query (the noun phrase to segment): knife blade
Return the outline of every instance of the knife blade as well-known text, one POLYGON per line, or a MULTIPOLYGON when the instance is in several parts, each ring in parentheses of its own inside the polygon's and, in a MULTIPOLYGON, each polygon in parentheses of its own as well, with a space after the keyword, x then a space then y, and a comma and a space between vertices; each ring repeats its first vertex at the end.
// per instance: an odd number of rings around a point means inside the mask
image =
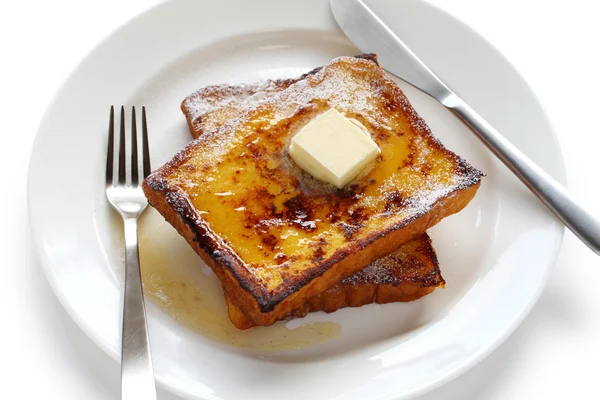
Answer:
POLYGON ((448 87, 400 40, 362 0, 331 0, 330 5, 335 19, 342 30, 355 46, 365 53, 373 53, 377 54, 381 65, 385 70, 437 99, 441 102, 452 93, 448 87))
POLYGON ((381 65, 385 70, 433 97, 463 121, 493 153, 581 240, 596 253, 600 255, 600 219, 578 201, 561 185, 514 146, 473 109, 446 86, 362 0, 330 0, 331 10, 336 21, 348 38, 364 53, 377 53, 381 65))

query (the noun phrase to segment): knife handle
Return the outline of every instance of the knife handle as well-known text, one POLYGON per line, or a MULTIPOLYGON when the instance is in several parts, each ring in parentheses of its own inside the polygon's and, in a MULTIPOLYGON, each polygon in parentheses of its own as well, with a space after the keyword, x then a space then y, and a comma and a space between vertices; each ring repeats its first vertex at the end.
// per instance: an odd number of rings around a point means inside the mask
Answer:
POLYGON ((456 95, 452 94, 444 99, 441 103, 467 124, 485 145, 542 201, 546 204, 563 223, 591 249, 600 256, 600 219, 581 203, 572 197, 568 191, 548 174, 526 156, 488 123, 474 110, 456 95))

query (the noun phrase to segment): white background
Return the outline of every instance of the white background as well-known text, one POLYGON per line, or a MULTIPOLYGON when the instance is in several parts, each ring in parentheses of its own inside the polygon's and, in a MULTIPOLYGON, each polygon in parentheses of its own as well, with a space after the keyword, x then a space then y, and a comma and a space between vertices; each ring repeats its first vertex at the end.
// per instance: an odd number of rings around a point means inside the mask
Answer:
MULTIPOLYGON (((0 235, 0 399, 117 399, 119 391, 119 366, 94 345, 77 327, 61 307, 48 285, 36 259, 29 236, 26 213, 26 177, 29 154, 39 122, 47 105, 60 84, 88 51, 114 29, 156 2, 139 0, 94 2, 70 0, 8 2, 3 0, 0 5, 0 235)), ((566 161, 570 190, 600 215, 599 139, 600 91, 600 6, 593 0, 554 1, 550 0, 430 0, 470 25, 500 49, 524 76, 539 97, 557 131, 566 161)), ((571 234, 567 233, 553 274, 537 305, 514 335, 482 363, 453 382, 425 396, 420 400, 465 399, 489 399, 594 398, 598 395, 597 382, 600 353, 600 260, 571 234)), ((174 396, 160 391, 160 400, 175 400, 174 396)))

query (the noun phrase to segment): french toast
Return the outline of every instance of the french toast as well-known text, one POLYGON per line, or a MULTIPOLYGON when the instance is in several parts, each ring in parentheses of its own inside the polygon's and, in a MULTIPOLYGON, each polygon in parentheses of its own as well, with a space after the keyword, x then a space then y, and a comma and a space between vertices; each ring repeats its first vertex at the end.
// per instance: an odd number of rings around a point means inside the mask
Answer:
MULTIPOLYGON (((185 98, 181 104, 181 109, 186 117, 191 135, 195 138, 199 137, 203 132, 207 132, 218 128, 229 120, 238 118, 245 112, 260 103, 272 97, 297 82, 320 71, 324 67, 320 66, 296 78, 285 79, 267 80, 251 83, 245 83, 233 85, 227 84, 212 85, 200 89, 185 98)), ((379 66, 376 54, 365 53, 354 58, 369 60, 379 66)))
MULTIPOLYGON (((308 301, 285 318, 300 318, 311 312, 322 311, 330 313, 345 307, 359 307, 365 304, 413 301, 430 293, 437 287, 443 287, 444 281, 440 273, 436 255, 429 237, 426 233, 403 245, 396 251, 375 261, 360 271, 321 293, 307 300, 308 301)), ((256 103, 285 89, 295 82, 319 71, 320 66, 297 79, 270 80, 246 84, 229 85, 223 84, 206 87, 199 90, 185 99, 180 106, 186 116, 192 137, 197 137, 206 131, 217 128, 225 122, 214 118, 215 114, 222 115, 240 115, 252 102, 256 103), (230 111, 226 113, 213 113, 221 107, 228 107, 230 111)), ((234 326, 240 329, 248 329, 254 325, 226 295, 229 317, 234 326)), ((374 54, 364 54, 356 57, 378 62, 374 54)))
POLYGON ((211 112, 225 124, 204 133, 144 181, 144 191, 150 203, 179 231, 219 277, 226 294, 254 325, 268 325, 300 308, 305 302, 418 236, 445 217, 461 210, 474 197, 483 174, 446 148, 434 137, 400 90, 381 68, 369 60, 341 56, 318 71, 303 78, 231 118, 218 115, 228 108, 222 106, 211 112), (291 136, 308 121, 332 107, 366 127, 382 152, 372 166, 341 191, 311 178, 290 160, 287 149, 291 136))
MULTIPOLYGON (((300 307, 292 311, 286 318, 301 318, 311 312, 322 311, 330 313, 346 307, 359 307, 373 303, 382 304, 396 302, 407 302, 419 299, 445 284, 440 272, 436 255, 429 237, 426 233, 410 241, 388 255, 378 259, 350 277, 343 279, 340 283, 309 299, 300 307)), ((226 295, 229 317, 234 326, 240 329, 247 329, 255 326, 226 295)))

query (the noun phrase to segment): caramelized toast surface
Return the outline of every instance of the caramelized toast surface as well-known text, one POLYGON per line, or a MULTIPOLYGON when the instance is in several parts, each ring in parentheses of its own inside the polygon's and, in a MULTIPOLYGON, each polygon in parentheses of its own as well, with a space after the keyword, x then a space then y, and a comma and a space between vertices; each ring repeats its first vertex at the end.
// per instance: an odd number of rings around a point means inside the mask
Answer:
POLYGON ((317 72, 293 83, 273 96, 258 102, 233 118, 228 118, 223 106, 214 110, 216 120, 227 122, 202 135, 144 181, 144 189, 149 201, 187 240, 219 276, 227 295, 254 324, 267 325, 299 308, 310 298, 317 295, 419 235, 443 218, 462 209, 473 197, 480 183, 481 173, 441 145, 392 80, 374 62, 341 56, 317 72), (287 147, 291 136, 312 118, 332 107, 364 124, 381 150, 381 155, 368 170, 341 191, 315 180, 299 169, 288 156, 287 147))
MULTIPOLYGON (((443 287, 445 283, 440 272, 436 255, 428 235, 424 234, 410 241, 388 255, 378 259, 350 277, 343 279, 340 283, 309 299, 300 307, 280 319, 305 317, 310 312, 322 311, 330 313, 346 307, 358 307, 373 303, 382 304, 396 302, 406 302, 416 300, 432 292, 439 287, 443 287)), ((248 329, 254 325, 228 297, 227 302, 230 321, 239 329, 248 329)))
MULTIPOLYGON (((308 299, 303 305, 280 319, 301 318, 311 312, 322 311, 330 313, 345 307, 359 307, 367 304, 376 303, 404 302, 416 300, 430 293, 438 287, 443 287, 444 281, 441 275, 436 255, 429 237, 426 233, 405 244, 395 251, 375 261, 360 271, 321 293, 308 299)), ((186 98, 182 103, 181 107, 187 119, 191 134, 195 138, 206 132, 219 127, 226 122, 215 117, 239 115, 253 103, 257 103, 281 91, 309 75, 318 72, 321 68, 317 68, 297 79, 270 80, 247 84, 228 85, 222 84, 203 88, 186 98), (222 106, 230 109, 225 113, 216 113, 222 106)), ((248 329, 254 325, 233 302, 226 297, 230 321, 239 329, 248 329)), ((370 54, 364 54, 356 57, 371 60, 377 64, 376 56, 370 54)))

